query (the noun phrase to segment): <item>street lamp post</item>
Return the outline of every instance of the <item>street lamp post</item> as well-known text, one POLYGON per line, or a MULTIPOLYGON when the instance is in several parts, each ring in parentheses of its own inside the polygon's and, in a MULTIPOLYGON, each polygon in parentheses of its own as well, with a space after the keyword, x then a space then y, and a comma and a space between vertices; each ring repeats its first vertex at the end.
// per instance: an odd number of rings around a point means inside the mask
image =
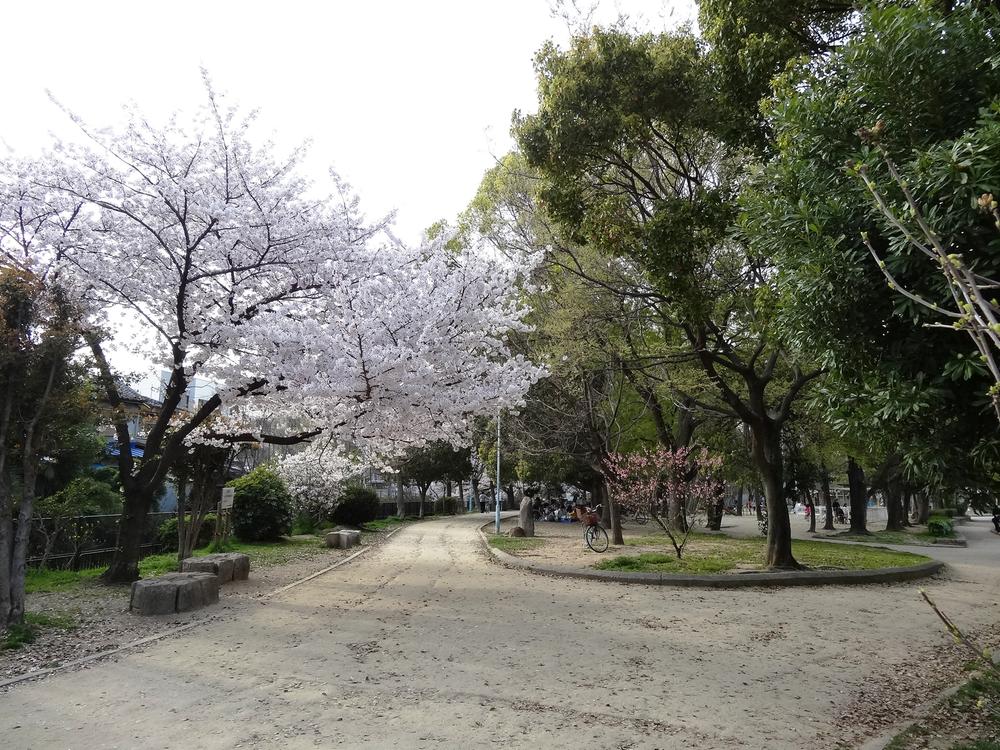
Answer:
POLYGON ((500 495, 501 491, 500 482, 500 409, 498 405, 497 422, 496 468, 496 493, 495 516, 495 530, 498 535, 500 533, 501 515, 501 504, 500 495))

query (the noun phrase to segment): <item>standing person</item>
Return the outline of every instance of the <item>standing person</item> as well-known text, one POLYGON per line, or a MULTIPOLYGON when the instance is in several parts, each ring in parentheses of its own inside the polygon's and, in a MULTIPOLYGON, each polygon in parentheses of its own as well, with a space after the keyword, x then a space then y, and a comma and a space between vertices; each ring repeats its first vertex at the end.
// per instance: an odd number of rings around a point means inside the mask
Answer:
POLYGON ((482 494, 480 494, 479 505, 480 503, 480 513, 487 513, 486 502, 487 502, 485 496, 482 494))

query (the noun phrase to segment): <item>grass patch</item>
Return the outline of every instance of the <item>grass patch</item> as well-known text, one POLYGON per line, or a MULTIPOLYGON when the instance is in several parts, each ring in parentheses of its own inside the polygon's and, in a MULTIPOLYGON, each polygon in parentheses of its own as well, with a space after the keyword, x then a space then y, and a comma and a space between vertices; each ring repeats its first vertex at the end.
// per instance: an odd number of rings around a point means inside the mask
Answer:
POLYGON ((14 650, 33 642, 41 631, 47 629, 57 629, 70 630, 75 629, 76 623, 72 616, 64 614, 48 613, 33 613, 29 612, 25 614, 23 624, 12 625, 4 632, 0 641, 0 650, 14 650))
POLYGON ((846 533, 831 535, 837 539, 872 544, 893 544, 927 546, 934 546, 934 539, 939 538, 933 536, 925 531, 920 532, 888 531, 874 531, 869 535, 858 535, 846 533))
POLYGON ((947 745, 952 750, 1000 750, 1000 744, 995 739, 1000 727, 1000 675, 990 673, 974 676, 961 686, 955 694, 930 709, 927 715, 899 734, 886 746, 886 750, 911 750, 926 747, 926 737, 933 735, 939 739, 963 738, 956 743, 947 745))
POLYGON ((74 630, 77 626, 76 621, 73 616, 68 614, 46 613, 35 613, 29 612, 25 614, 25 621, 31 625, 40 628, 50 628, 66 630, 74 630))
POLYGON ((49 570, 29 569, 26 573, 25 587, 26 593, 48 593, 62 591, 76 587, 86 582, 95 580, 104 570, 98 568, 78 571, 64 570, 49 570))
MULTIPOLYGON (((666 535, 652 535, 627 540, 626 545, 644 547, 666 547, 668 552, 645 552, 635 556, 620 556, 598 563, 595 567, 602 570, 618 570, 642 572, 720 573, 739 568, 763 567, 767 541, 763 538, 738 538, 706 534, 692 534, 680 560, 675 556, 666 535)), ((794 540, 792 552, 799 562, 811 568, 853 570, 911 566, 928 561, 926 557, 910 553, 877 548, 812 541, 794 540)))
POLYGON ((362 531, 376 532, 391 528, 408 522, 413 519, 402 518, 395 516, 391 516, 383 519, 378 519, 361 524, 362 531))
POLYGON ((510 537, 503 535, 494 534, 489 537, 489 544, 494 547, 500 550, 511 554, 515 554, 520 551, 534 549, 544 544, 545 540, 541 538, 533 537, 510 537))

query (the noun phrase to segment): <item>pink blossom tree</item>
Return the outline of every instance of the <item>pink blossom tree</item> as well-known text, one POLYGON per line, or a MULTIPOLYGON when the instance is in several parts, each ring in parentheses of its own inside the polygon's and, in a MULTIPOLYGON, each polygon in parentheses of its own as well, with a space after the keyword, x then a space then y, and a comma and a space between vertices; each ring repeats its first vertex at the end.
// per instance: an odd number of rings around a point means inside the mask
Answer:
POLYGON ((720 475, 722 458, 703 449, 661 447, 634 453, 611 453, 605 460, 605 474, 611 498, 630 511, 648 511, 670 540, 679 559, 698 519, 706 518, 717 505, 725 490, 725 484, 720 475), (669 523, 664 520, 673 507, 678 509, 682 516, 679 523, 669 523))
POLYGON ((273 144, 255 138, 254 119, 229 106, 207 85, 207 101, 192 117, 177 116, 160 126, 135 113, 121 129, 93 130, 81 123, 82 144, 57 144, 51 153, 15 170, 0 164, 2 194, 11 198, 0 209, 0 259, 56 269, 50 276, 83 310, 81 324, 107 403, 121 405, 120 378, 103 346, 108 336, 131 342, 135 354, 170 373, 140 459, 132 455, 127 421, 115 419, 124 501, 115 556, 104 580, 122 582, 137 579, 141 531, 157 489, 190 444, 299 443, 323 434, 374 455, 396 452, 404 446, 440 438, 460 440, 470 432, 474 415, 516 405, 543 371, 508 349, 508 333, 524 329, 523 269, 472 248, 453 252, 442 237, 409 247, 393 238, 386 222, 365 222, 352 192, 335 177, 328 193, 303 178, 303 149, 282 156, 273 144), (52 231, 26 247, 15 231, 22 216, 43 212, 52 231), (217 382, 219 391, 193 409, 182 407, 186 391, 196 377, 217 382), (249 426, 257 422, 287 427, 263 431, 249 426))

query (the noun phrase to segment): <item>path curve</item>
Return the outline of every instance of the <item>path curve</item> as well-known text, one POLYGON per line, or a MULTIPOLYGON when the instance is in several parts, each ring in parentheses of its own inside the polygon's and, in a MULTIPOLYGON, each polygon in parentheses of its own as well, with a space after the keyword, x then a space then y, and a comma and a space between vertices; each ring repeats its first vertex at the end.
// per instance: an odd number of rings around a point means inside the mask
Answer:
MULTIPOLYGON (((168 748, 463 747, 781 748, 830 747, 843 730, 838 713, 863 690, 873 671, 897 669, 916 650, 945 642, 933 616, 919 602, 916 584, 776 590, 706 591, 611 585, 546 578, 497 566, 480 547, 476 530, 485 518, 476 514, 414 524, 365 557, 265 602, 250 602, 219 621, 106 662, 13 687, 0 695, 0 733, 7 748, 168 748)), ((998 585, 995 561, 981 570, 955 565, 957 575, 929 584, 941 604, 963 620, 996 621, 996 610, 980 606, 986 589, 998 585)))

